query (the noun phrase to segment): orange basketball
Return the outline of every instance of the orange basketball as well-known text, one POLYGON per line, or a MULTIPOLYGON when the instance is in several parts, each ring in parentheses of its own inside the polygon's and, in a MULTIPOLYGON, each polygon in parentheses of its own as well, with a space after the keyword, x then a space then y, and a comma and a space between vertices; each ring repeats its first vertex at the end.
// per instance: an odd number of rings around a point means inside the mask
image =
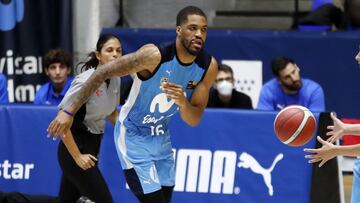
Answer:
POLYGON ((315 131, 316 127, 316 121, 314 116, 310 110, 305 107, 297 105, 291 105, 281 110, 277 115, 274 121, 274 129, 275 133, 279 139, 281 141, 285 144, 291 146, 301 146, 307 143, 312 137, 315 131))

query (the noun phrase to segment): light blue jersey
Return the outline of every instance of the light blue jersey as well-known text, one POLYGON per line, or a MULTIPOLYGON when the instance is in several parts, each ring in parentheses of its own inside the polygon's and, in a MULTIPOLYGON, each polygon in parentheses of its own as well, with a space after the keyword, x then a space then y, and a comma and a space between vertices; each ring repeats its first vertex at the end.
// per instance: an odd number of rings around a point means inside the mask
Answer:
MULTIPOLYGON (((140 75, 135 76, 133 85, 128 100, 122 108, 120 113, 119 120, 115 128, 115 141, 119 157, 124 170, 134 168, 142 187, 143 193, 150 193, 158 190, 163 186, 174 186, 174 162, 168 126, 171 118, 178 111, 178 107, 173 100, 167 98, 166 94, 160 89, 161 84, 165 82, 170 82, 178 84, 182 86, 189 101, 196 86, 203 78, 211 61, 211 56, 202 50, 192 64, 184 64, 179 61, 175 53, 175 43, 158 46, 161 53, 161 62, 155 70, 150 78, 144 80, 140 75)), ((128 182, 131 188, 131 183, 128 182)))

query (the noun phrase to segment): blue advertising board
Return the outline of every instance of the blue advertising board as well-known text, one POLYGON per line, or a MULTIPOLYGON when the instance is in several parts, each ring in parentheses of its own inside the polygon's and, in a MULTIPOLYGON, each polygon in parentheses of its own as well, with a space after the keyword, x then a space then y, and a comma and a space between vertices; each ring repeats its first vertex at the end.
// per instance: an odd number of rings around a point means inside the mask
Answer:
MULTIPOLYGON (((268 112, 237 110, 226 110, 215 109, 206 111, 200 124, 194 128, 187 126, 177 114, 173 119, 171 125, 172 138, 176 161, 176 184, 172 202, 177 203, 183 202, 210 203, 221 202, 225 203, 238 202, 259 202, 276 203, 281 202, 308 203, 310 190, 312 165, 308 164, 301 147, 289 147, 279 141, 273 131, 273 121, 275 117, 275 112, 268 112)), ((57 195, 58 191, 61 172, 57 163, 57 141, 53 141, 45 136, 47 126, 56 113, 56 108, 25 105, 11 105, 9 106, 0 106, 0 187, 2 191, 16 191, 28 194, 40 194, 57 195)), ((126 185, 114 145, 113 128, 107 124, 100 155, 100 166, 114 198, 115 202, 137 202, 133 195, 126 185)), ((316 140, 312 139, 305 147, 313 147, 316 140)))

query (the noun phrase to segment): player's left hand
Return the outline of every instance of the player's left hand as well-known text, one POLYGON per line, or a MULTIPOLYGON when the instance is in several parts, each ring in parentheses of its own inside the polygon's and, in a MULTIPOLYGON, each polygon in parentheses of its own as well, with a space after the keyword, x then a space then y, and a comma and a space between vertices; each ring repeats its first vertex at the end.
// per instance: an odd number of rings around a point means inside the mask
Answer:
POLYGON ((345 130, 346 125, 332 113, 330 115, 332 119, 334 124, 326 127, 329 131, 325 134, 328 136, 330 136, 330 138, 326 141, 333 143, 334 143, 343 136, 343 134, 345 130))
POLYGON ((159 87, 166 93, 167 97, 174 100, 176 104, 180 107, 185 106, 187 101, 185 95, 184 91, 181 85, 169 82, 168 82, 164 84, 159 87))
POLYGON ((336 154, 335 150, 336 146, 330 142, 324 140, 319 136, 318 135, 317 139, 322 145, 322 147, 317 149, 305 148, 304 151, 307 152, 312 153, 314 154, 306 155, 305 154, 305 158, 309 159, 308 163, 313 163, 320 162, 319 167, 320 167, 328 161, 336 156, 336 154))

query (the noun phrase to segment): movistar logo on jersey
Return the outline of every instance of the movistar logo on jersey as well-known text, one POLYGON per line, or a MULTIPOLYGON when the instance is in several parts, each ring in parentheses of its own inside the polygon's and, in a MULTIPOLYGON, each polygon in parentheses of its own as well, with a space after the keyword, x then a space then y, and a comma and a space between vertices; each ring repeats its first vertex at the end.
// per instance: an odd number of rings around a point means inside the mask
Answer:
POLYGON ((0 30, 3 31, 7 31, 12 30, 15 26, 17 22, 21 22, 23 20, 24 14, 24 0, 0 0, 0 30))

